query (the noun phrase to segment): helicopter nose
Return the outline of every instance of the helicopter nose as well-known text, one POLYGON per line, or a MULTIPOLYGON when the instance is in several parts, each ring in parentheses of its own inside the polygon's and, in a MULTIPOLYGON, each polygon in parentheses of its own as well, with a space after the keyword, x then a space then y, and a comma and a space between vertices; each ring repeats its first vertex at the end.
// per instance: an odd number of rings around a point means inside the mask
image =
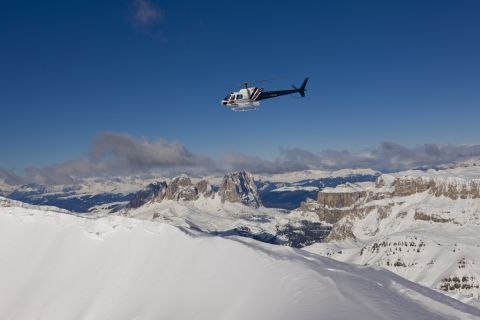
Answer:
POLYGON ((223 100, 222 100, 221 104, 225 106, 226 104, 227 106, 227 101, 223 100))

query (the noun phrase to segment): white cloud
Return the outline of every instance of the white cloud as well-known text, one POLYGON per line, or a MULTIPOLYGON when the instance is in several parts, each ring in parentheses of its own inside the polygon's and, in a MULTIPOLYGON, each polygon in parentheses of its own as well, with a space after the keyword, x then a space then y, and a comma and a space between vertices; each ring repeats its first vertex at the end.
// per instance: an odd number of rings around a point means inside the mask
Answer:
POLYGON ((161 10, 153 5, 150 0, 134 0, 133 9, 133 20, 136 24, 140 26, 145 27, 151 26, 159 22, 163 19, 163 14, 161 10))
POLYGON ((40 168, 34 167, 26 168, 26 177, 20 177, 6 170, 0 170, 0 178, 5 177, 5 181, 16 182, 33 182, 43 184, 62 184, 74 182, 76 177, 116 175, 125 175, 135 173, 145 173, 153 169, 159 169, 167 173, 171 173, 187 171, 209 172, 214 170, 216 164, 210 158, 192 153, 184 146, 178 142, 169 142, 163 139, 137 139, 125 133, 109 132, 101 132, 94 139, 90 150, 87 156, 81 159, 70 160, 57 164, 40 168))

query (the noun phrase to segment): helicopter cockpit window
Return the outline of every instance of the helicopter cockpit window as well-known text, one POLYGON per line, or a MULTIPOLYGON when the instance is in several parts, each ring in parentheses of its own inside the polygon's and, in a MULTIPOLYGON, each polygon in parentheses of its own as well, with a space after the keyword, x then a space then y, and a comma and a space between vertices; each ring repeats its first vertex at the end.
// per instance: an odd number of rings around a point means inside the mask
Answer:
POLYGON ((228 100, 230 98, 230 94, 226 96, 223 100, 228 100))
POLYGON ((235 99, 235 95, 233 93, 232 95, 231 93, 230 100, 234 100, 235 99))
POLYGON ((238 94, 236 97, 236 99, 243 99, 243 95, 242 94, 238 94))

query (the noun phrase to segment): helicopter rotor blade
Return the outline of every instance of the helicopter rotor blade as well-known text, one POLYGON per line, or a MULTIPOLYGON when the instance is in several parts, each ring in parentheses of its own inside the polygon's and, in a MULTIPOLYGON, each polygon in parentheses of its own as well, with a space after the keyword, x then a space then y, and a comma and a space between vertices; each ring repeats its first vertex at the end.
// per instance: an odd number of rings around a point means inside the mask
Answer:
POLYGON ((257 80, 250 82, 253 83, 262 83, 269 82, 271 81, 281 79, 286 77, 284 76, 276 76, 278 77, 274 77, 266 79, 257 80))
POLYGON ((248 81, 242 82, 242 85, 246 90, 248 94, 248 98, 251 99, 253 95, 253 92, 249 89, 249 85, 254 85, 267 82, 274 80, 281 79, 279 78, 284 78, 284 76, 280 77, 277 77, 265 79, 263 79, 252 81, 248 81))

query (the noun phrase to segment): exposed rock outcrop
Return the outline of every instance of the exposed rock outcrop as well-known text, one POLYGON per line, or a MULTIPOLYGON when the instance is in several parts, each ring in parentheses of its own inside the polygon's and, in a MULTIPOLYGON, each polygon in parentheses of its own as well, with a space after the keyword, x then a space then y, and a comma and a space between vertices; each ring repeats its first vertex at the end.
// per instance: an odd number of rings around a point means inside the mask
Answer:
POLYGON ((320 220, 332 224, 336 223, 343 218, 357 212, 360 206, 368 199, 369 195, 368 191, 361 188, 356 185, 351 184, 347 184, 336 188, 326 188, 318 193, 316 201, 310 199, 302 203, 300 210, 303 211, 311 211, 317 213, 320 220))
POLYGON ((437 197, 444 196, 454 200, 461 198, 462 199, 475 199, 480 198, 480 179, 468 179, 459 177, 439 176, 426 174, 423 176, 416 173, 416 176, 400 175, 382 175, 377 179, 375 184, 377 188, 385 187, 390 189, 392 196, 406 196, 427 191, 431 194, 437 197))
POLYGON ((363 190, 358 190, 351 188, 345 188, 337 192, 319 192, 317 198, 317 202, 319 206, 316 212, 319 216, 320 220, 330 223, 335 223, 347 215, 353 212, 357 207, 361 200, 366 198, 367 192, 363 190))
POLYGON ((190 178, 185 175, 181 175, 171 180, 166 189, 165 196, 164 198, 168 200, 179 200, 190 201, 197 200, 199 196, 198 190, 193 184, 190 178))
POLYGON ((127 209, 131 209, 140 207, 148 202, 154 201, 159 199, 163 199, 167 185, 165 182, 156 182, 146 186, 144 189, 136 193, 131 201, 127 205, 127 209))
POLYGON ((252 174, 244 171, 239 172, 235 172, 225 175, 220 186, 219 190, 219 194, 223 203, 226 201, 236 203, 241 203, 247 205, 247 206, 258 207, 262 205, 252 174))
POLYGON ((449 219, 445 218, 438 217, 437 215, 433 214, 427 214, 425 213, 421 210, 417 209, 415 212, 414 219, 416 220, 429 221, 437 223, 446 223, 451 222, 455 223, 455 220, 452 218, 449 219))
POLYGON ((202 195, 206 197, 213 197, 214 195, 212 187, 206 180, 202 180, 196 184, 193 184, 190 178, 185 175, 181 175, 174 178, 168 183, 165 181, 153 183, 135 194, 133 199, 127 204, 126 208, 129 209, 137 208, 149 202, 159 202, 164 200, 187 201, 193 201, 198 199, 202 195))
POLYGON ((194 186, 196 187, 199 194, 203 194, 206 197, 213 197, 214 195, 214 189, 210 183, 206 180, 204 179, 200 181, 194 186))
POLYGON ((361 191, 353 190, 346 190, 348 191, 332 192, 319 192, 317 197, 317 201, 322 207, 329 208, 344 208, 353 206, 356 203, 362 198, 366 197, 367 192, 362 190, 361 191))

